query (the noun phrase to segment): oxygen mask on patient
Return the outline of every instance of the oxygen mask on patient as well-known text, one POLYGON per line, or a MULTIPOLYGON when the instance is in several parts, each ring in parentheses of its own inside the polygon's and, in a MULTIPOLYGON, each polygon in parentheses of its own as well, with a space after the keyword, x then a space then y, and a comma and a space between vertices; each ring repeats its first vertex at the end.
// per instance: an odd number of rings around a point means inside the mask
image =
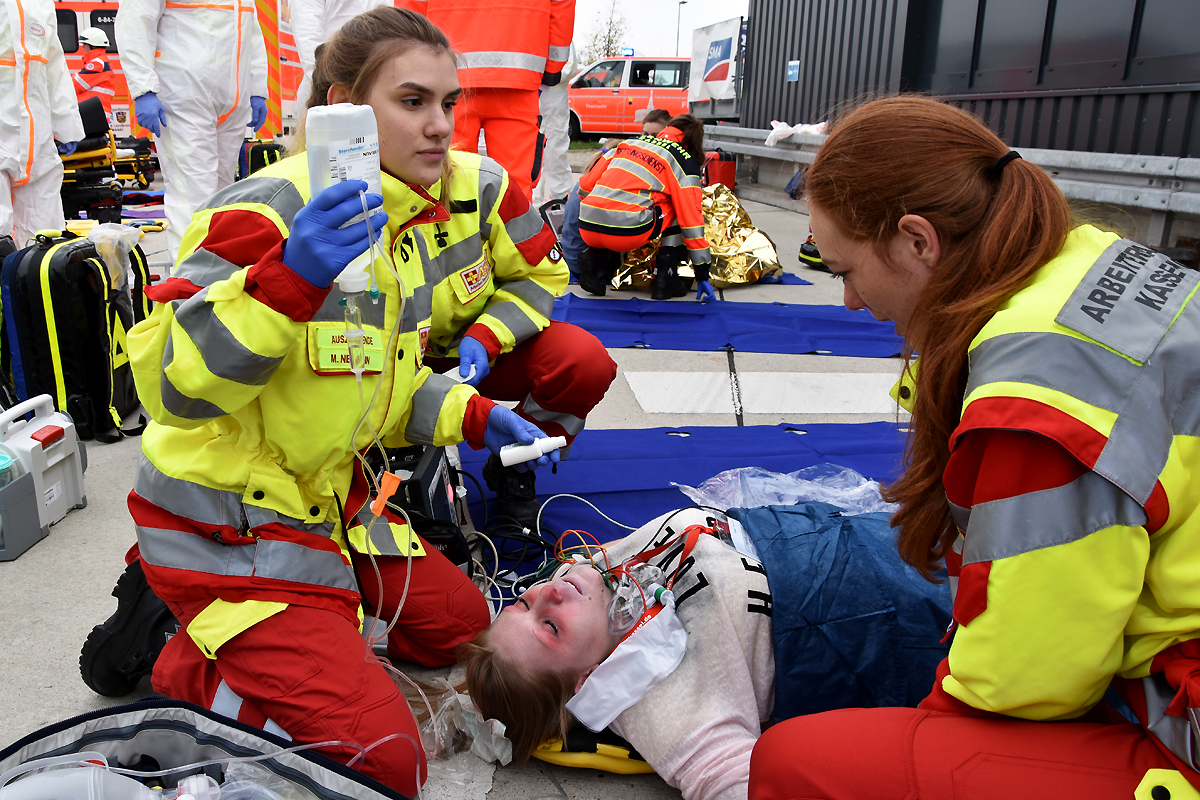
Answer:
POLYGON ((624 636, 631 631, 649 609, 662 601, 664 594, 671 594, 665 587, 666 578, 661 568, 641 562, 627 569, 619 568, 604 575, 605 580, 614 595, 608 609, 608 623, 610 634, 624 636))

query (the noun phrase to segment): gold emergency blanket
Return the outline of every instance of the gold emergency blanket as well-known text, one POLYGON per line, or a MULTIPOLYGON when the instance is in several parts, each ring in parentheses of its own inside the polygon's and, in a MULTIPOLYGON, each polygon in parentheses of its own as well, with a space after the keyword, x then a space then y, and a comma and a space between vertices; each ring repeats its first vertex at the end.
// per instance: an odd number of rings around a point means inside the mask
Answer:
MULTIPOLYGON (((705 234, 712 258, 710 273, 711 282, 716 288, 757 282, 764 274, 781 277, 783 270, 774 244, 766 234, 755 227, 733 192, 722 183, 703 188, 702 208, 705 218, 705 234)), ((660 241, 656 239, 637 249, 627 253, 611 284, 614 289, 632 288, 649 289, 652 279, 654 262, 660 241)), ((685 278, 695 277, 689 265, 680 265, 679 274, 685 278)))

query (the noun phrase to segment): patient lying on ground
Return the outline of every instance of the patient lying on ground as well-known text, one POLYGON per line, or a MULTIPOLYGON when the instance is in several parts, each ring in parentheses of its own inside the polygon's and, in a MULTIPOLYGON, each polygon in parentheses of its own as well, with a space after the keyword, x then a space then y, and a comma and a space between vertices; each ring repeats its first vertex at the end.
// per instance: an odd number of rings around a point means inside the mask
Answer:
MULTIPOLYGON (((771 621, 771 596, 764 567, 712 535, 704 534, 687 553, 682 538, 648 560, 671 579, 677 617, 687 634, 686 655, 673 671, 617 717, 610 727, 632 744, 661 777, 691 800, 746 798, 750 753, 772 708, 774 680, 771 621)), ((601 573, 668 542, 692 525, 711 526, 712 512, 690 509, 661 517, 595 555, 590 562, 563 569, 552 581, 534 587, 501 613, 490 629, 460 649, 460 661, 466 665, 468 690, 482 716, 504 722, 517 760, 526 759, 543 741, 564 734, 570 715, 565 706, 597 667, 617 648, 622 636, 610 630, 609 607, 614 596, 601 573)))

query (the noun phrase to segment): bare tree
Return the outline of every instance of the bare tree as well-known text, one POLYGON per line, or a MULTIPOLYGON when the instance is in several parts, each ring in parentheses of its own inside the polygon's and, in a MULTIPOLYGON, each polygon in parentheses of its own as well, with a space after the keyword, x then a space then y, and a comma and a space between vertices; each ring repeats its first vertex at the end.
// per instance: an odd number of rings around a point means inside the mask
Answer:
POLYGON ((626 20, 618 9, 617 0, 612 0, 608 12, 598 12, 593 25, 594 31, 588 43, 582 50, 582 66, 604 58, 620 56, 623 41, 628 34, 626 20))

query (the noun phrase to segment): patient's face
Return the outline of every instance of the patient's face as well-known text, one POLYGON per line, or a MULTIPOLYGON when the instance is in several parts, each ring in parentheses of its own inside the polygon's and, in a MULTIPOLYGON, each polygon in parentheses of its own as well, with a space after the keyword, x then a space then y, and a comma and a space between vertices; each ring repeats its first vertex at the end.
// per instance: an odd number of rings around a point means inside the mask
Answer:
POLYGON ((565 576, 530 589, 514 604, 503 611, 492 625, 491 640, 506 660, 518 663, 528 669, 549 669, 557 673, 581 675, 598 665, 616 647, 620 637, 609 634, 607 609, 612 596, 598 571, 588 566, 573 567, 565 576))

